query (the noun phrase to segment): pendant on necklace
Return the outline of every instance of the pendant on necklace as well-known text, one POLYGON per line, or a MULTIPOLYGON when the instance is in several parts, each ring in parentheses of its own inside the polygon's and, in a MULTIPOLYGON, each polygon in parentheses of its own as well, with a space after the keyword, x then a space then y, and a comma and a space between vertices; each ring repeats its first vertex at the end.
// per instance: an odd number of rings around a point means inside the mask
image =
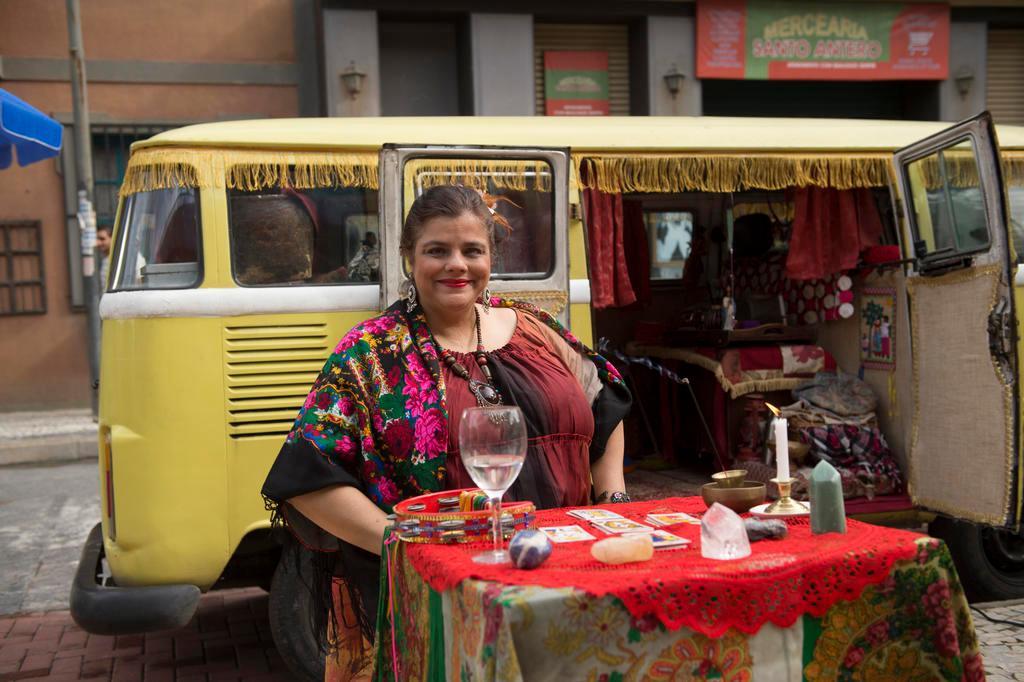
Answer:
POLYGON ((469 386, 470 390, 476 398, 479 407, 493 407, 501 404, 501 397, 497 390, 489 384, 473 379, 469 379, 469 386))

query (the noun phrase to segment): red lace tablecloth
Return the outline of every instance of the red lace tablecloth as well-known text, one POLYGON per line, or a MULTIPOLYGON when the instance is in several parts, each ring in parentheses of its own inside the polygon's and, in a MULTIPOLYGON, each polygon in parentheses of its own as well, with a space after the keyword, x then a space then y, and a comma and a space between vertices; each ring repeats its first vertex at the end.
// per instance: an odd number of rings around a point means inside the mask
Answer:
MULTIPOLYGON (((407 556, 414 569, 436 591, 448 590, 469 577, 508 584, 576 588, 598 597, 610 594, 618 598, 637 620, 655 618, 671 630, 686 627, 717 638, 732 627, 751 635, 767 622, 788 628, 804 613, 820 617, 838 600, 855 600, 867 585, 884 581, 894 563, 915 557, 918 534, 848 520, 847 534, 812 535, 807 517, 787 521, 790 530, 787 539, 752 542, 752 555, 744 559, 721 561, 702 558, 700 551, 700 527, 679 523, 668 530, 692 541, 686 548, 657 550, 652 561, 610 567, 593 560, 590 553, 591 542, 555 544, 551 557, 539 568, 531 571, 474 564, 470 557, 486 546, 407 544, 407 556)), ((707 509, 701 499, 694 496, 609 506, 624 516, 643 522, 648 513, 673 511, 700 515, 707 509)), ((557 509, 537 512, 537 527, 578 524, 600 539, 601 532, 557 509)))

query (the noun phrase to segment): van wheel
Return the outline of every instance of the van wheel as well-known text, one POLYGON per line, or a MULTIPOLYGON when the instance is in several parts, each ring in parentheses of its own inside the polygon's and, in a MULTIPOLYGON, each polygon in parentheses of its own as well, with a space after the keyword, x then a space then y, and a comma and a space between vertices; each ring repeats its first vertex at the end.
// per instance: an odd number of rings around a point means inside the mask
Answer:
POLYGON ((929 533, 944 540, 950 548, 959 576, 970 601, 994 601, 1024 597, 1024 537, 1011 532, 942 517, 939 517, 929 525, 929 533))
POLYGON ((270 630, 275 644, 282 659, 298 680, 313 682, 323 682, 325 675, 325 656, 316 641, 310 619, 312 596, 306 586, 313 579, 310 554, 293 544, 284 548, 272 579, 268 606, 270 630))

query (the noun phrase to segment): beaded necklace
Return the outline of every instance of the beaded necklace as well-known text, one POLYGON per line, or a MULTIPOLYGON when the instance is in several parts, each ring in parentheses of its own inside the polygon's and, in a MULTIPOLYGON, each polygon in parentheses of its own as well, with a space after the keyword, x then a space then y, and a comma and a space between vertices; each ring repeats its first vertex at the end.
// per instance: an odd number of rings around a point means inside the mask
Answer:
POLYGON ((443 362, 458 376, 468 382, 470 391, 475 397, 479 407, 492 407, 502 404, 501 396, 494 383, 483 344, 479 312, 474 305, 475 321, 475 328, 477 339, 477 348, 474 355, 486 381, 481 381, 471 378, 468 370, 458 362, 452 353, 447 348, 441 348, 440 355, 443 362))

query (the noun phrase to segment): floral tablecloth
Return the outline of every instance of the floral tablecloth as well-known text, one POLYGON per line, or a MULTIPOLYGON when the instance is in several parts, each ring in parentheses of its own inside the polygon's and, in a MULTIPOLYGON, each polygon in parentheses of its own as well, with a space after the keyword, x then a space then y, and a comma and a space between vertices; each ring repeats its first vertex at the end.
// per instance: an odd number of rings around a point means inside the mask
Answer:
MULTIPOLYGON (((785 627, 768 621, 750 635, 733 627, 715 637, 687 627, 670 628, 654 616, 636 618, 615 595, 596 596, 579 587, 545 587, 466 578, 447 590, 435 591, 416 569, 409 553, 418 549, 400 542, 391 545, 390 574, 385 570, 381 580, 391 585, 384 591, 378 628, 376 678, 393 680, 396 662, 401 680, 550 680, 559 682, 633 680, 984 680, 982 663, 968 607, 947 548, 940 541, 922 536, 912 541, 916 550, 884 571, 855 598, 835 601, 819 617, 805 612, 785 627)), ((788 540, 774 541, 775 552, 784 552, 788 540)))

